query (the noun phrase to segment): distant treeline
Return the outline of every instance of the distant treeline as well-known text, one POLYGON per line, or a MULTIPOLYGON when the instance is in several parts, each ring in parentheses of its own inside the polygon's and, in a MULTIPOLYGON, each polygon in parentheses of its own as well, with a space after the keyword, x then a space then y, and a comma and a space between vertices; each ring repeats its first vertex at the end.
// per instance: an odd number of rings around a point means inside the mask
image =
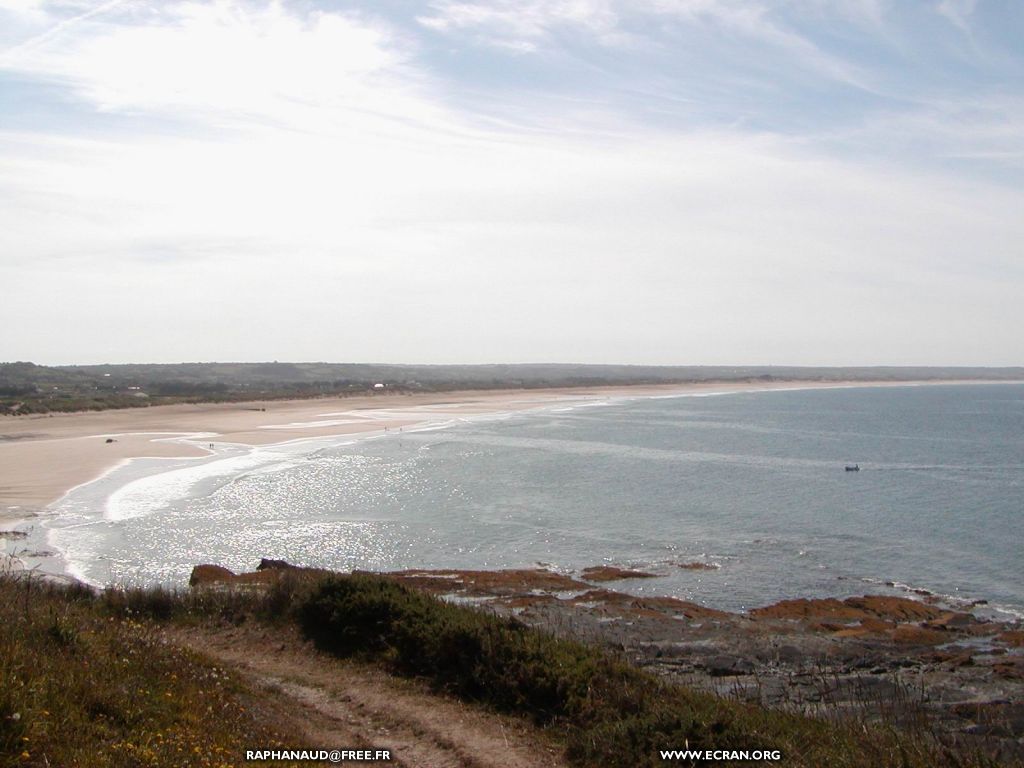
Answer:
POLYGON ((1002 368, 964 367, 803 367, 781 366, 652 366, 553 364, 452 365, 401 365, 313 363, 209 363, 42 366, 27 362, 0 363, 0 414, 18 414, 149 406, 156 404, 302 398, 350 394, 383 389, 388 392, 430 392, 469 389, 514 389, 706 382, 783 381, 895 381, 963 379, 968 380, 1024 380, 1024 367, 1002 368))

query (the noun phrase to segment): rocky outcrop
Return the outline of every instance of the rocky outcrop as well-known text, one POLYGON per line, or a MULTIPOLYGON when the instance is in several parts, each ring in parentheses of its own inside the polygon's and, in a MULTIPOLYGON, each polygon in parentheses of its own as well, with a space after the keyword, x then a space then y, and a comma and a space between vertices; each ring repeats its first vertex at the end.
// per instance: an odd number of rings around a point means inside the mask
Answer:
POLYGON ((237 578, 234 572, 222 566, 211 564, 202 564, 194 567, 190 576, 189 583, 190 587, 202 586, 217 583, 224 583, 233 581, 237 578))
POLYGON ((906 598, 874 595, 841 599, 832 598, 784 600, 769 606, 750 610, 750 616, 759 619, 789 619, 829 623, 839 621, 850 623, 877 619, 900 622, 938 620, 948 612, 937 606, 906 598))
POLYGON ((542 593, 575 592, 589 589, 591 585, 557 572, 542 568, 532 569, 512 569, 487 571, 442 569, 438 570, 408 570, 382 574, 436 594, 460 594, 472 597, 506 597, 542 593))
POLYGON ((928 646, 940 645, 948 642, 950 638, 945 632, 911 624, 901 624, 894 629, 890 636, 895 643, 903 645, 928 646))
POLYGON ((1024 648, 1024 630, 1013 630, 1000 633, 997 638, 1009 646, 1017 648, 1024 648))
POLYGON ((252 572, 236 573, 219 565, 205 564, 194 567, 189 581, 190 587, 227 586, 243 586, 257 588, 266 587, 284 576, 304 578, 320 578, 331 573, 325 570, 293 566, 283 561, 270 561, 284 564, 280 566, 265 566, 266 559, 260 562, 263 568, 252 572))
POLYGON ((672 619, 680 617, 688 619, 707 619, 732 617, 728 613, 671 597, 637 597, 623 593, 604 589, 592 589, 567 601, 572 605, 599 608, 607 615, 621 618, 636 617, 662 619, 672 619))
POLYGON ((602 582, 638 578, 655 578, 657 574, 605 565, 606 566, 594 566, 583 569, 580 574, 583 579, 594 582, 602 582))

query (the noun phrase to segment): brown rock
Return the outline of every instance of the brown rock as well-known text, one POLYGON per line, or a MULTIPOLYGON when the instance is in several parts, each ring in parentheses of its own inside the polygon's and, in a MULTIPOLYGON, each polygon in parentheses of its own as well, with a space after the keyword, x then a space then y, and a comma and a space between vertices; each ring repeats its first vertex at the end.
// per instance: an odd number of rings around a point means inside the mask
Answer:
MULTIPOLYGON (((835 631, 835 636, 840 637, 858 637, 877 636, 891 631, 896 628, 896 624, 892 622, 870 617, 861 620, 858 626, 854 627, 850 627, 846 625, 838 627, 835 631)), ((822 624, 823 629, 827 627, 827 624, 822 624)))
POLYGON ((954 667, 974 665, 973 654, 970 648, 962 646, 952 646, 942 650, 933 650, 922 655, 922 660, 932 663, 947 663, 954 667))
POLYGON ((633 578, 656 578, 656 574, 635 570, 621 568, 613 566, 592 566, 584 569, 581 573, 582 578, 591 581, 599 582, 619 580, 633 578))
POLYGON ((589 590, 590 585, 559 573, 545 569, 513 569, 489 571, 455 570, 425 570, 415 569, 384 574, 402 581, 412 586, 436 593, 462 592, 466 594, 479 596, 492 595, 506 596, 531 593, 535 590, 546 592, 589 590))
POLYGON ((189 585, 193 587, 209 584, 231 582, 236 578, 236 574, 230 570, 221 566, 212 564, 202 564, 194 567, 189 580, 189 585))
POLYGON ((712 564, 696 561, 678 564, 679 568, 690 570, 717 570, 720 566, 716 564, 712 564))
POLYGON ((848 598, 842 601, 834 598, 784 600, 772 605, 752 610, 750 616, 757 618, 796 619, 824 621, 861 621, 865 619, 877 619, 900 622, 934 620, 947 613, 939 608, 906 598, 871 595, 848 598))
POLYGON ((921 621, 937 619, 945 612, 940 608, 907 598, 872 595, 850 598, 843 601, 846 605, 863 611, 867 614, 880 618, 898 621, 921 621))
POLYGON ((941 631, 909 624, 901 624, 892 632, 891 637, 895 643, 903 645, 936 645, 948 642, 948 635, 941 631))
POLYGON ((799 599, 784 600, 768 606, 751 610, 750 615, 755 618, 762 619, 814 619, 823 620, 834 619, 853 621, 865 617, 865 612, 853 608, 834 598, 814 599, 797 598, 799 599))
POLYGON ((266 568, 262 570, 237 574, 222 566, 210 564, 195 566, 190 577, 190 586, 223 585, 242 586, 256 588, 261 588, 274 583, 283 578, 316 579, 329 575, 329 571, 321 569, 292 566, 285 568, 266 568))
POLYGON ((631 595, 604 589, 593 589, 575 597, 570 602, 574 604, 595 604, 615 607, 624 615, 644 616, 648 618, 682 616, 690 619, 705 618, 723 618, 732 615, 725 612, 670 597, 657 597, 637 598, 631 595))
POLYGON ((730 616, 728 613, 671 597, 649 597, 634 601, 635 607, 650 609, 665 612, 676 615, 681 615, 691 619, 700 618, 724 618, 730 616))
POLYGON ((861 620, 860 624, 864 628, 873 632, 884 632, 896 627, 895 622, 869 617, 861 620))
POLYGON ((1009 656, 993 665, 993 673, 1000 678, 1014 680, 1024 680, 1024 656, 1009 656))
MULTIPOLYGON (((827 630, 829 631, 833 631, 835 637, 846 638, 852 638, 867 637, 878 634, 861 626, 836 630, 827 630)), ((827 628, 823 625, 819 625, 823 629, 827 628)), ((812 627, 816 629, 819 627, 812 627)))
POLYGON ((978 620, 972 615, 967 613, 953 612, 949 612, 944 614, 937 619, 926 622, 926 626, 930 628, 944 630, 959 630, 978 623, 978 620))
POLYGON ((997 639, 1013 647, 1024 647, 1024 631, 1020 630, 1010 630, 1001 633, 997 637, 997 639))

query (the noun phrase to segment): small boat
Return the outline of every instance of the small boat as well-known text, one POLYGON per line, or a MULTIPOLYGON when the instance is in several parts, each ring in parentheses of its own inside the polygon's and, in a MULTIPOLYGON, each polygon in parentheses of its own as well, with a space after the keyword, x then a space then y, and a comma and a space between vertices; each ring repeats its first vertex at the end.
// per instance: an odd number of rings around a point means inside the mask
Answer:
POLYGON ((850 472, 857 472, 861 470, 858 463, 853 465, 845 465, 845 471, 850 472))

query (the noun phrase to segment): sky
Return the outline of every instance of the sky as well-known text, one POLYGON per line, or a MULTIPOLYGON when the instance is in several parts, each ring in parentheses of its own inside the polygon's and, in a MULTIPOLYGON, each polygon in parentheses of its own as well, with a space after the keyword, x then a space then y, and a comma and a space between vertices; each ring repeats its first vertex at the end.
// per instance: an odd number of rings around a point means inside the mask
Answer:
POLYGON ((52 364, 263 360, 418 363, 546 362, 764 365, 1024 365, 1024 4, 1018 0, 472 0, 282 1, 0 0, 0 359, 52 364))

